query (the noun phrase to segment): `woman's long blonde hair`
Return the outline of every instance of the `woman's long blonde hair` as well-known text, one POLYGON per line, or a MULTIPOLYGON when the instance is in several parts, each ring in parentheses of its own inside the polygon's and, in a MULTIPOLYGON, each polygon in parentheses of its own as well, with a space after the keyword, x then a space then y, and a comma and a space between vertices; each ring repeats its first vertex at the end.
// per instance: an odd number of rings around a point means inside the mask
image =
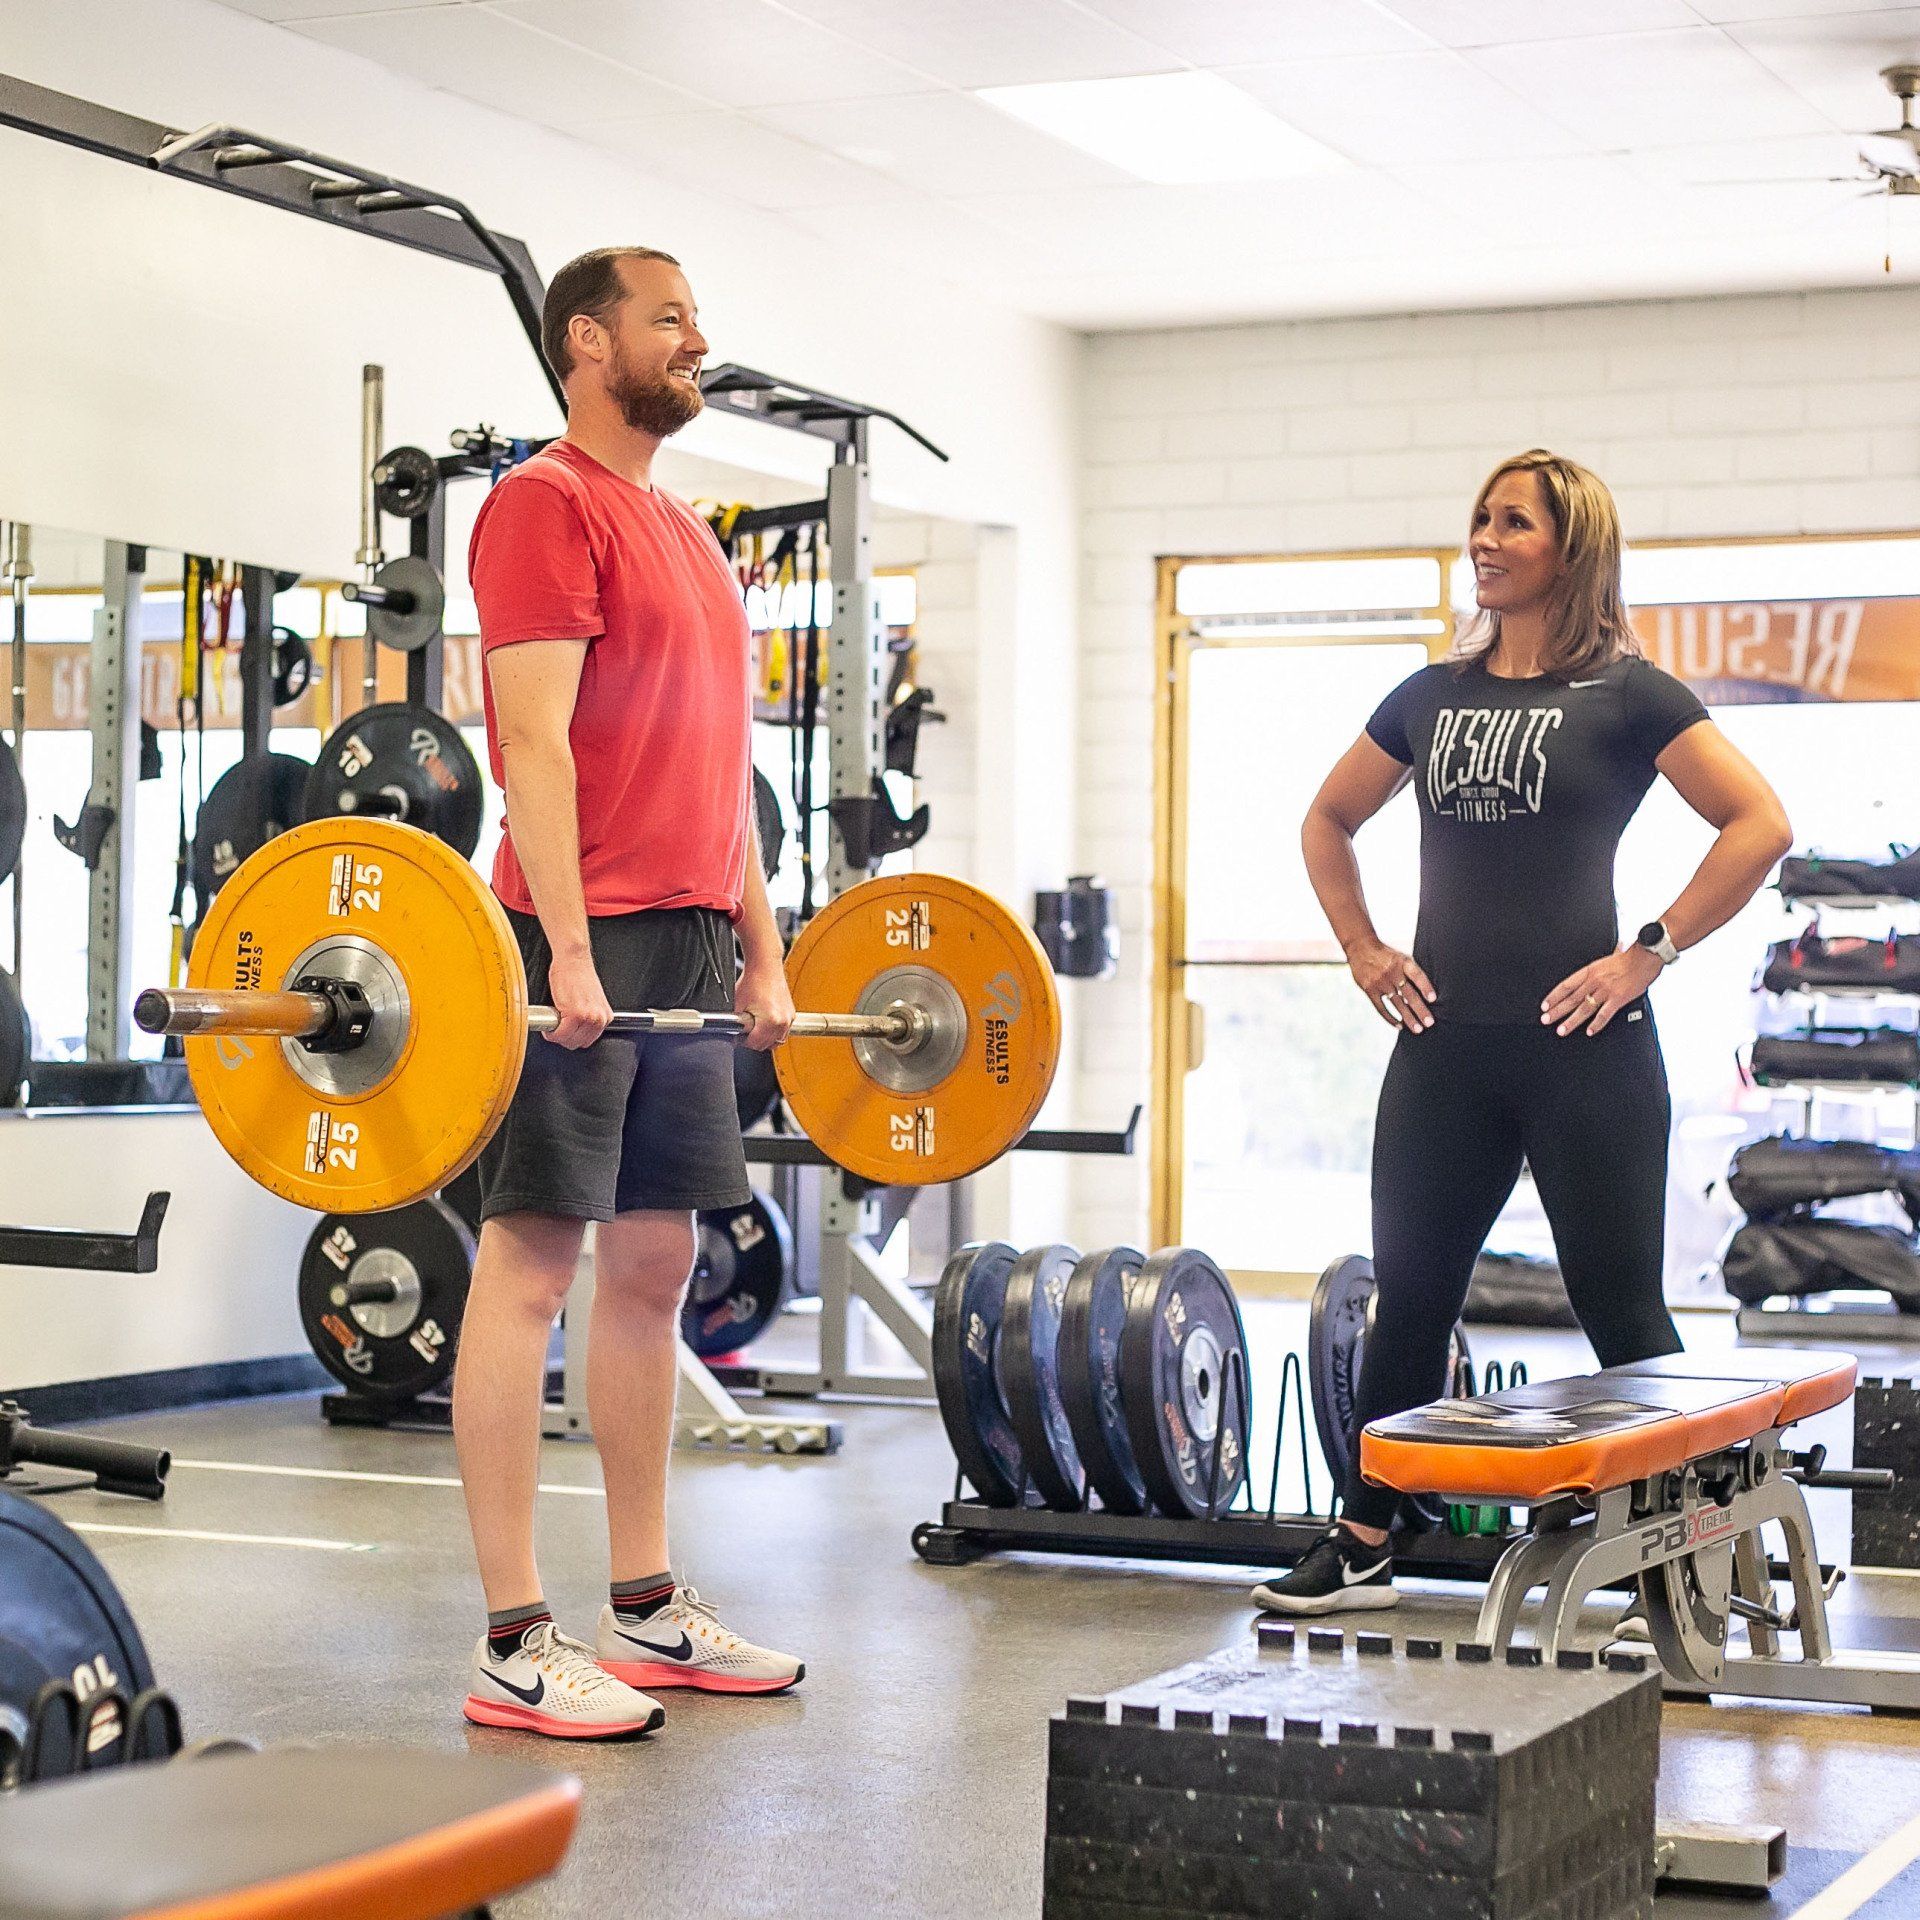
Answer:
MULTIPOLYGON (((1623 541, 1617 507, 1607 486, 1588 468, 1544 449, 1536 448, 1505 460, 1492 471, 1478 492, 1469 522, 1469 535, 1492 488, 1505 475, 1524 471, 1536 474, 1559 545, 1563 568, 1547 609, 1547 646, 1539 665, 1541 673, 1570 677, 1642 653, 1623 595, 1621 579, 1623 541)), ((1498 611, 1478 611, 1461 624, 1450 659, 1459 667, 1489 654, 1499 641, 1501 622, 1498 611)))

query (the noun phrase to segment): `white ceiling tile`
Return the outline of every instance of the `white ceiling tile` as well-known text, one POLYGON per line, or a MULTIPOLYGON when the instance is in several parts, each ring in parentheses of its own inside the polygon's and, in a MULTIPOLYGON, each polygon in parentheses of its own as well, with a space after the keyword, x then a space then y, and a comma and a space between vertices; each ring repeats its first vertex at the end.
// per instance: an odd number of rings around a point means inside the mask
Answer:
POLYGON ((1920 60, 1920 7, 1911 5, 1881 10, 1729 25, 1728 35, 1838 127, 1860 134, 1896 126, 1900 107, 1879 76, 1880 69, 1893 63, 1920 60))
POLYGON ((1392 13, 1446 45, 1471 47, 1698 26, 1701 16, 1687 0, 1380 0, 1392 13))
POLYGON ((858 44, 953 86, 968 88, 1149 73, 1175 66, 1163 49, 1062 0, 840 0, 790 0, 798 11, 858 44))
POLYGON ((969 196, 957 202, 964 210, 1011 229, 1046 251, 1057 272, 1108 271, 1129 264, 1141 285, 1210 272, 1219 258, 1243 258, 1264 263, 1276 284, 1303 270, 1307 259, 1363 251, 1389 252, 1432 226, 1431 210, 1384 175, 1350 174, 1245 187, 1153 186, 1047 194, 1028 193, 969 196))
POLYGON ((1694 10, 1705 20, 1716 24, 1767 19, 1778 20, 1847 14, 1865 11, 1898 11, 1907 4, 1907 0, 1885 0, 1878 6, 1874 0, 1691 0, 1694 10))
POLYGON ((878 251, 953 284, 991 285, 1004 297, 1008 286, 1047 269, 1052 263, 1042 248, 1005 228, 924 194, 879 207, 836 206, 794 210, 793 222, 837 246, 869 256, 878 251))
POLYGON ((293 31, 363 56, 439 88, 522 117, 571 129, 578 120, 684 110, 693 104, 687 95, 501 16, 474 7, 441 7, 290 23, 293 31))
POLYGON ((1342 0, 1183 0, 1178 6, 1166 0, 1084 0, 1082 5, 1182 60, 1205 66, 1228 66, 1276 61, 1368 55, 1425 49, 1430 43, 1427 35, 1378 8, 1342 0))
POLYGON ((1252 94, 1288 124, 1364 164, 1398 165, 1498 157, 1522 151, 1537 156, 1581 150, 1580 138, 1528 105, 1527 100, 1453 52, 1439 50, 1364 60, 1326 60, 1224 70, 1223 77, 1252 94))
POLYGON ((924 90, 924 80, 896 63, 867 52, 764 0, 699 0, 696 6, 673 6, 629 0, 500 0, 496 10, 719 104, 736 108, 803 101, 847 100, 924 90))
POLYGON ((901 199, 908 191, 894 181, 789 137, 736 112, 706 112, 580 124, 575 130, 583 138, 642 162, 651 172, 774 210, 901 199))
POLYGON ((1719 32, 1704 27, 1679 31, 1539 42, 1473 50, 1466 57, 1598 149, 1616 151, 1663 144, 1695 144, 1711 139, 1778 136, 1827 131, 1826 121, 1750 55, 1719 32))
POLYGON ((1709 187, 1724 183, 1732 187, 1763 185, 1819 186, 1838 176, 1849 182, 1861 174, 1859 141, 1848 134, 1832 133, 1791 138, 1716 142, 1651 149, 1624 157, 1624 163, 1641 176, 1676 185, 1709 187))
POLYGON ((762 108, 753 116, 769 126, 931 193, 950 194, 1125 184, 1131 176, 960 92, 947 91, 846 105, 816 105, 762 108))
POLYGON ((229 8, 271 23, 281 23, 321 17, 401 11, 423 11, 430 8, 470 4, 472 0, 220 0, 229 8))
POLYGON ((1566 157, 1539 167, 1516 166, 1505 160, 1408 168, 1398 175, 1409 191, 1451 218, 1452 245, 1465 258, 1476 252, 1547 245, 1564 232, 1583 233, 1602 245, 1612 235, 1643 232, 1665 221, 1660 187, 1610 156, 1566 157))

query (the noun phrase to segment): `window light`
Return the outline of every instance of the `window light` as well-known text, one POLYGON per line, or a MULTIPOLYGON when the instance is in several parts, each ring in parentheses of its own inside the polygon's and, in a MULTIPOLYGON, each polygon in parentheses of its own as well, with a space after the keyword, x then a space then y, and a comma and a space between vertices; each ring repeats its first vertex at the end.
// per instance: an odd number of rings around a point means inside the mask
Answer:
POLYGON ((1179 568, 1175 603, 1180 614, 1198 618, 1226 615, 1283 615, 1306 612, 1345 613, 1353 609, 1424 611, 1441 605, 1441 574, 1438 559, 1417 555, 1379 558, 1261 562, 1191 563, 1179 568))

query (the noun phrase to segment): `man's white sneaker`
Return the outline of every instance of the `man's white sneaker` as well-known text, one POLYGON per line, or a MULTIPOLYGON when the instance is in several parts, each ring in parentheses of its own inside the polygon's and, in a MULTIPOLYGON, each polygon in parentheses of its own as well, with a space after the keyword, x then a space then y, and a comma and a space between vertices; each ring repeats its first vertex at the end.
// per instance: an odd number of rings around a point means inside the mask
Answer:
POLYGON ((720 1623, 712 1606, 701 1600, 694 1590, 682 1584, 668 1604, 644 1619, 623 1618, 610 1603, 600 1613, 595 1640, 599 1663, 609 1673, 630 1686, 683 1687, 726 1693, 768 1694, 785 1691, 804 1677, 806 1667, 797 1658, 752 1644, 720 1623))
POLYGON ((501 1661, 493 1659, 484 1635, 476 1646, 464 1716, 471 1722, 575 1739, 607 1738, 653 1731, 665 1722, 662 1705, 602 1669, 587 1644, 560 1633, 550 1621, 529 1630, 519 1650, 501 1661))

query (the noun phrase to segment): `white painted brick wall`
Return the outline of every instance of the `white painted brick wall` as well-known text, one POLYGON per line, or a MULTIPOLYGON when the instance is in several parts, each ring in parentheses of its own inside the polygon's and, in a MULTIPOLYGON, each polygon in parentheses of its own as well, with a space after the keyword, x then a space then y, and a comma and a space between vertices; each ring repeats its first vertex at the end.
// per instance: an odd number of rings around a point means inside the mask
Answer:
MULTIPOLYGON (((1150 1054, 1147 924, 1153 871, 1152 660, 1155 556, 1436 544, 1459 539, 1474 487, 1498 459, 1529 444, 1549 444, 1591 464, 1616 490, 1631 539, 1920 527, 1920 290, 1868 289, 1734 299, 1358 319, 1091 336, 1083 345, 1082 558, 1077 849, 1118 891, 1124 958, 1114 982, 1068 984, 1079 1027, 1070 1061, 1078 1113, 1091 1125, 1147 1098, 1150 1054)), ((1070 1236, 1086 1247, 1145 1235, 1150 1141, 1137 1158, 1076 1163, 1070 1236)))
POLYGON ((929 834, 915 851, 915 865, 967 877, 974 871, 976 730, 975 723, 975 665, 978 648, 978 529, 970 524, 928 516, 897 517, 882 516, 874 527, 872 556, 875 569, 912 568, 916 578, 918 610, 915 631, 920 683, 935 690, 935 707, 947 717, 943 724, 924 724, 920 733, 915 798, 930 806, 929 834))

